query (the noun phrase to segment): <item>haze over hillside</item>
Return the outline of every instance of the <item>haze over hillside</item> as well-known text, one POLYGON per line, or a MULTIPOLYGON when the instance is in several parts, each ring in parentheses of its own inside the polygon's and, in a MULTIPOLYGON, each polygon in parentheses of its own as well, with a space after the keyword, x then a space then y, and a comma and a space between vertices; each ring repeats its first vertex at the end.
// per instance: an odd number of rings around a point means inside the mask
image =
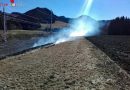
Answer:
MULTIPOLYGON (((24 13, 14 12, 10 13, 6 13, 7 17, 7 29, 10 30, 15 30, 13 29, 17 30, 21 29, 26 30, 38 30, 40 28, 42 30, 48 28, 49 31, 50 27, 50 23, 52 22, 52 26, 53 28, 51 29, 60 29, 65 27, 69 27, 68 26, 72 20, 73 21, 83 18, 84 18, 85 21, 88 22, 86 21, 97 22, 100 26, 100 34, 112 34, 129 35, 130 33, 129 28, 130 30, 130 19, 126 17, 126 19, 123 15, 123 17, 119 17, 115 19, 111 20, 103 20, 97 21, 92 18, 89 16, 85 16, 85 15, 75 18, 68 18, 64 16, 58 16, 53 13, 53 11, 49 10, 50 9, 37 7, 35 8, 30 10, 24 13), (120 29, 119 27, 120 25, 120 29)), ((3 27, 3 16, 1 11, 0 13, 0 28, 2 31, 3 27)))
MULTIPOLYGON (((58 16, 53 13, 53 11, 49 10, 50 9, 37 7, 35 8, 30 10, 24 13, 15 12, 9 13, 7 13, 7 29, 11 30, 16 29, 32 30, 35 30, 41 27, 46 26, 46 24, 50 24, 51 22, 54 23, 56 22, 57 23, 53 25, 55 28, 55 25, 60 27, 61 28, 59 25, 63 26, 61 27, 67 26, 68 23, 74 20, 77 20, 82 18, 86 18, 86 20, 87 22, 87 19, 93 21, 97 21, 92 18, 88 16, 86 16, 84 15, 77 18, 68 18, 64 16, 58 16)), ((0 29, 3 29, 3 23, 2 12, 0 12, 0 29)))

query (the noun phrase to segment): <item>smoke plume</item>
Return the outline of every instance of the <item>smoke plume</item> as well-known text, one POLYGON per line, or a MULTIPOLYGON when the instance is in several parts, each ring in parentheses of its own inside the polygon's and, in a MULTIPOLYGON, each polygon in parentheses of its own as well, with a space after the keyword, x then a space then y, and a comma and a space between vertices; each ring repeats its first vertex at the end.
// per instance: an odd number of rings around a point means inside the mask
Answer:
POLYGON ((41 38, 37 43, 36 42, 34 46, 41 45, 49 43, 53 43, 58 44, 64 42, 73 40, 77 39, 77 38, 82 36, 83 38, 83 36, 87 37, 96 35, 100 33, 99 26, 100 26, 98 22, 94 20, 87 16, 91 8, 93 0, 85 0, 84 4, 80 13, 82 16, 77 19, 72 21, 68 24, 70 24, 70 27, 62 29, 61 31, 56 34, 46 38, 41 38))

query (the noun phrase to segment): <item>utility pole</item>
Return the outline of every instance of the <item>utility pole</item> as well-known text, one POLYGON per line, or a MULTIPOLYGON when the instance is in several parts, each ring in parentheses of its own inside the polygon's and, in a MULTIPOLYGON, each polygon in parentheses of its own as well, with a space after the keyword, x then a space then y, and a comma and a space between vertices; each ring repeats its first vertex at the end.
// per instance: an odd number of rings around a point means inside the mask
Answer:
POLYGON ((51 9, 50 21, 50 30, 52 30, 52 11, 51 9))
POLYGON ((3 6, 3 21, 4 25, 3 36, 4 42, 7 42, 7 32, 6 19, 6 15, 5 10, 5 6, 3 6))

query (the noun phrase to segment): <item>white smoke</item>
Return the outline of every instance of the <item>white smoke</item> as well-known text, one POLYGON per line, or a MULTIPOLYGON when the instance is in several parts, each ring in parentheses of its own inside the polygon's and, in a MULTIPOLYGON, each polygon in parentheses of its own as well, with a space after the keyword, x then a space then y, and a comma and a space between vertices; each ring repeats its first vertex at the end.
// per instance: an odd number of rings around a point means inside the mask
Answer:
POLYGON ((96 21, 90 20, 85 17, 83 17, 71 23, 71 26, 69 28, 65 28, 61 30, 55 34, 51 36, 45 38, 45 37, 39 39, 38 42, 37 41, 34 45, 34 47, 46 44, 51 43, 59 44, 67 41, 71 41, 84 36, 87 37, 99 34, 100 32, 99 33, 100 29, 99 31, 99 25, 96 21))
POLYGON ((41 38, 38 42, 34 44, 34 47, 39 45, 43 45, 49 43, 53 43, 58 44, 64 42, 73 40, 77 39, 77 37, 85 36, 87 37, 91 36, 96 35, 99 33, 99 27, 98 23, 94 20, 93 20, 88 17, 87 16, 91 8, 93 0, 85 0, 83 7, 80 14, 83 15, 85 15, 75 20, 70 22, 70 26, 69 28, 65 28, 61 30, 56 34, 46 38, 41 38))
MULTIPOLYGON (((74 40, 74 37, 85 36, 91 36, 95 34, 97 34, 98 26, 99 25, 95 22, 91 20, 89 20, 88 21, 87 16, 91 8, 93 1, 94 0, 85 0, 84 4, 79 15, 86 15, 86 17, 82 17, 74 21, 72 21, 70 28, 67 28, 70 30, 69 33, 66 33, 67 34, 67 38, 63 37, 61 37, 58 41, 57 39, 56 44, 61 43, 59 42, 64 42, 70 40, 72 40, 72 37, 74 40), (97 29, 95 29, 96 26, 97 29)), ((65 31, 61 32, 61 33, 65 33, 64 32, 65 31)))

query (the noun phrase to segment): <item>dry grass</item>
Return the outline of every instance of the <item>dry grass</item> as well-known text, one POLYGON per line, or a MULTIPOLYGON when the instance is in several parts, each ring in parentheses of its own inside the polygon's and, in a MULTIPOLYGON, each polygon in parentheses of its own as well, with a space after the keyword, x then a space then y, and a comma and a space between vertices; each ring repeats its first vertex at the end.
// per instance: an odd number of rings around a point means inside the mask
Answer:
MULTIPOLYGON (((8 29, 7 34, 8 39, 16 38, 17 39, 25 39, 33 37, 46 36, 50 34, 49 32, 40 31, 36 30, 9 30, 8 29)), ((0 34, 1 38, 0 36, 0 42, 2 40, 2 36, 3 32, 4 31, 0 30, 0 34)))
POLYGON ((57 45, 47 48, 38 49, 34 51, 26 53, 25 54, 12 57, 0 61, 0 89, 11 90, 9 89, 16 90, 130 90, 130 78, 128 74, 117 65, 106 55, 88 41, 86 39, 82 39, 78 41, 68 42, 57 45))
MULTIPOLYGON (((50 29, 50 24, 41 24, 41 28, 40 28, 36 30, 8 30, 7 34, 8 38, 9 39, 16 38, 20 39, 18 38, 22 39, 23 38, 24 39, 32 37, 42 36, 46 36, 50 34, 52 32, 47 32, 43 30, 46 29, 50 29)), ((68 24, 60 21, 56 21, 56 22, 52 24, 52 30, 55 29, 61 29, 68 26, 68 24)), ((1 29, 0 32, 0 42, 2 39, 3 32, 1 29)))
MULTIPOLYGON (((57 29, 62 28, 69 26, 68 25, 68 23, 63 22, 59 21, 56 21, 56 22, 52 24, 52 29, 59 28, 57 29)), ((41 24, 41 29, 43 29, 50 28, 50 24, 41 24)))

